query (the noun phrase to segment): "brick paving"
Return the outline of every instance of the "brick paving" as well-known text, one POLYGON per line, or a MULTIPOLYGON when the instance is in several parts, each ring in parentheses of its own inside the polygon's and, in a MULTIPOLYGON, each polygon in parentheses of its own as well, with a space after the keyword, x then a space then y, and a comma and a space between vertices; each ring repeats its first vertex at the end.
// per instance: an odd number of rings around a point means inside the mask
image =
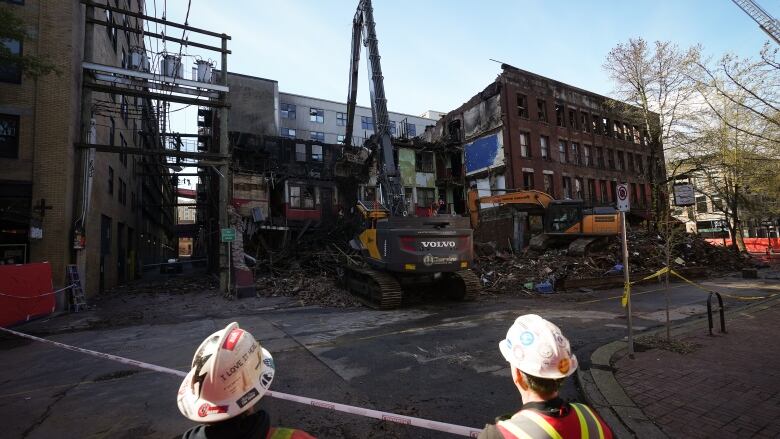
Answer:
POLYGON ((628 395, 666 434, 673 438, 702 438, 725 437, 780 438, 780 324, 780 302, 776 301, 769 309, 733 313, 727 317, 727 335, 708 336, 706 329, 695 329, 676 338, 701 345, 693 353, 683 354, 657 349, 636 353, 634 361, 625 356, 615 363, 615 377, 628 395))

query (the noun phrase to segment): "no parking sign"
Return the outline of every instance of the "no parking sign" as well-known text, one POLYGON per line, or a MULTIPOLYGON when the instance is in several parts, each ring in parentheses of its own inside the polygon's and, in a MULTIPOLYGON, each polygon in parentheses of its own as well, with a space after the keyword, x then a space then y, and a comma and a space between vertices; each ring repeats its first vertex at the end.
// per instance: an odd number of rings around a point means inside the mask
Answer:
POLYGON ((630 207, 628 184, 617 184, 617 208, 619 211, 628 212, 630 209, 630 207))

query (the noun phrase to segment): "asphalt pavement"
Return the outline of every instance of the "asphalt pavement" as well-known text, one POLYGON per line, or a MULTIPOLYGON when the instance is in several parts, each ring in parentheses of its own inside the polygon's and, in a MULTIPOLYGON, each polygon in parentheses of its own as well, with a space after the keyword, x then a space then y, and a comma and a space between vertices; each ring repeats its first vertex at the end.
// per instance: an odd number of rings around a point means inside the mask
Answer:
MULTIPOLYGON (((185 371, 197 346, 207 335, 234 320, 253 333, 274 356, 278 368, 272 390, 479 428, 496 416, 517 410, 521 404, 497 345, 516 316, 534 312, 557 323, 568 336, 585 372, 591 368, 591 355, 602 346, 623 339, 628 329, 618 290, 557 293, 530 299, 524 295, 492 297, 469 303, 436 301, 392 311, 378 311, 362 308, 340 309, 295 306, 294 301, 277 298, 251 299, 251 307, 233 307, 230 315, 216 313, 221 297, 188 308, 188 313, 162 320, 166 323, 135 322, 115 316, 116 326, 102 319, 100 327, 84 325, 97 310, 34 322, 15 328, 24 332, 44 334, 49 339, 185 371)), ((39 438, 176 437, 193 424, 178 413, 174 399, 180 379, 33 342, 2 336, 0 343, 4 367, 0 371, 0 409, 4 414, 4 432, 10 437, 39 438)), ((447 434, 350 415, 265 397, 260 404, 271 413, 273 424, 302 428, 324 438, 446 438, 447 434)), ((665 296, 658 283, 635 288, 634 329, 655 329, 665 321, 665 296)), ((705 310, 706 294, 688 285, 674 284, 668 295, 673 322, 681 322, 705 310)), ((708 286, 736 296, 760 296, 780 292, 777 280, 747 280, 731 277, 704 282, 708 286)), ((564 387, 563 397, 574 400, 586 400, 574 379, 564 387)), ((742 307, 743 300, 729 300, 726 307, 742 307)), ((154 296, 149 296, 146 306, 155 308, 154 296)), ((181 294, 180 301, 188 301, 188 295, 181 294)), ((170 296, 160 306, 171 304, 170 296)))

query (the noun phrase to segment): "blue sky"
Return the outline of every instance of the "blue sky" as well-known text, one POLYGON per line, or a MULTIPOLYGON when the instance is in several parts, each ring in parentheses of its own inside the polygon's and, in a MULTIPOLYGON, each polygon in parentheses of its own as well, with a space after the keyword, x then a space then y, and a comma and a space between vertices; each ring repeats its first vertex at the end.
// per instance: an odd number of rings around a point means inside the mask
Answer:
MULTIPOLYGON (((447 111, 453 109, 481 90, 496 77, 501 68, 491 58, 598 93, 610 94, 612 85, 601 67, 607 52, 618 43, 639 35, 649 41, 670 40, 682 46, 702 43, 707 54, 716 55, 731 52, 744 56, 757 56, 767 37, 748 16, 729 0, 624 0, 620 1, 464 0, 373 0, 389 110, 417 114, 429 109, 447 111)), ((282 91, 344 101, 347 93, 351 23, 357 0, 293 0, 277 1, 223 0, 192 0, 189 24, 226 33, 234 37, 229 46, 233 52, 228 61, 229 70, 277 80, 282 91)), ((184 18, 187 0, 167 0, 167 18, 181 22, 184 18)), ((359 104, 368 105, 365 66, 361 70, 359 104)), ((758 0, 773 15, 780 16, 780 3, 775 0, 758 0)), ((148 12, 152 12, 156 1, 159 16, 165 0, 147 1, 148 12)))

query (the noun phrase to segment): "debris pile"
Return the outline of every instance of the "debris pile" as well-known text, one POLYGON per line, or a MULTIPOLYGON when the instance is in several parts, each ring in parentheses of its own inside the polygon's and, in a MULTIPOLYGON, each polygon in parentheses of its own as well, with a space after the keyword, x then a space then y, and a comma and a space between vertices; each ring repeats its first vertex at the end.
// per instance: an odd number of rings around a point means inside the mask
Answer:
POLYGON ((256 279, 257 292, 258 296, 269 297, 293 297, 301 301, 303 305, 315 305, 342 308, 360 306, 360 302, 348 292, 337 284, 334 278, 326 275, 308 275, 304 272, 296 275, 282 277, 269 274, 256 279))
MULTIPOLYGON (((477 257, 473 268, 482 281, 486 293, 512 293, 551 292, 546 286, 567 279, 596 278, 622 274, 622 247, 619 238, 609 238, 606 245, 591 251, 585 256, 568 256, 566 247, 549 249, 543 252, 536 252, 530 249, 518 254, 496 250, 494 245, 482 243, 476 246, 477 257)), ((749 264, 747 257, 728 248, 713 245, 696 235, 687 234, 673 237, 671 267, 677 268, 701 267, 712 273, 738 271, 749 264)), ((641 230, 628 232, 630 270, 635 276, 654 273, 665 265, 665 240, 658 234, 641 230)))

